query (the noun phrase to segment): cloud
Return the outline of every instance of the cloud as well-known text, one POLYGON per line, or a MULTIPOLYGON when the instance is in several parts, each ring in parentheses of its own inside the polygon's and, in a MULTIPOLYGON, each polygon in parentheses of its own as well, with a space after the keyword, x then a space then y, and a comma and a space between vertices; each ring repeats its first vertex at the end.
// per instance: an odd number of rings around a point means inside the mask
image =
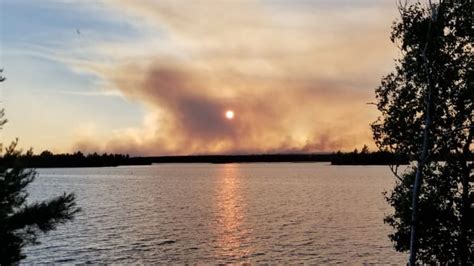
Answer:
MULTIPOLYGON (((340 14, 336 7, 320 9, 304 5, 304 9, 288 10, 255 1, 180 1, 119 0, 105 2, 129 17, 130 23, 151 25, 160 33, 152 43, 157 44, 154 49, 149 43, 133 43, 119 51, 141 50, 140 57, 117 55, 113 63, 89 62, 79 66, 101 77, 126 98, 143 104, 149 112, 142 129, 119 130, 101 145, 92 138, 79 139, 76 147, 87 151, 99 148, 107 151, 149 155, 168 154, 284 152, 311 152, 347 149, 370 142, 369 124, 374 118, 374 111, 364 103, 371 101, 373 89, 390 62, 393 52, 387 37, 390 23, 387 5, 368 4, 356 8, 348 15, 340 14), (231 121, 224 118, 226 109, 233 109, 237 116, 231 121)), ((99 49, 106 50, 106 44, 101 43, 99 49)))

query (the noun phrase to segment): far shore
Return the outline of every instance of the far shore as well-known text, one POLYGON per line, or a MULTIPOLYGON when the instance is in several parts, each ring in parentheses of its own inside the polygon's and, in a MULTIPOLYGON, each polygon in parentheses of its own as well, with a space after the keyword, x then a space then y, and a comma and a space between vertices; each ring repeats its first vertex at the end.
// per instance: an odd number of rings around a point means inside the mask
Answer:
POLYGON ((11 167, 18 165, 30 168, 52 168, 87 167, 107 167, 133 165, 147 165, 169 163, 210 163, 215 164, 238 163, 295 163, 326 162, 332 165, 392 165, 397 164, 401 165, 408 164, 409 160, 406 158, 400 158, 388 152, 354 152, 345 153, 341 152, 333 153, 305 153, 283 154, 256 154, 234 155, 201 155, 167 156, 131 157, 127 155, 117 154, 95 154, 84 155, 79 152, 72 154, 53 154, 49 152, 44 152, 39 155, 22 156, 18 158, 0 158, 0 162, 4 165, 11 167))

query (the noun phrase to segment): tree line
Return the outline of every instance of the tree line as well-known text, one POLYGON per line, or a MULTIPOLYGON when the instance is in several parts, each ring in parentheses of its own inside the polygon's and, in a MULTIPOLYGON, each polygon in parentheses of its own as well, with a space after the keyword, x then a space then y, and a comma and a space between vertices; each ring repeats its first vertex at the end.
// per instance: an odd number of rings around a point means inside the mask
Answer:
POLYGON ((135 164, 139 163, 131 160, 129 155, 119 154, 108 154, 106 153, 102 154, 92 153, 86 155, 79 151, 71 154, 67 153, 63 154, 54 154, 49 151, 44 151, 35 156, 32 152, 28 152, 19 156, 14 157, 7 155, 0 158, 1 165, 13 166, 16 163, 28 168, 69 167, 95 167, 114 166, 135 164))
POLYGON ((6 154, 0 157, 0 164, 6 166, 12 167, 16 165, 20 165, 26 168, 57 168, 80 167, 106 167, 130 165, 146 165, 164 163, 213 163, 217 164, 224 163, 254 163, 263 162, 267 163, 286 162, 329 162, 333 165, 376 165, 409 164, 409 158, 396 155, 387 151, 381 151, 369 152, 365 145, 359 153, 357 149, 351 152, 320 153, 302 154, 258 154, 236 155, 197 155, 175 156, 130 157, 128 154, 105 154, 92 153, 86 155, 79 151, 71 154, 67 153, 63 154, 54 154, 49 151, 44 151, 39 154, 35 155, 30 152, 13 156, 6 154))

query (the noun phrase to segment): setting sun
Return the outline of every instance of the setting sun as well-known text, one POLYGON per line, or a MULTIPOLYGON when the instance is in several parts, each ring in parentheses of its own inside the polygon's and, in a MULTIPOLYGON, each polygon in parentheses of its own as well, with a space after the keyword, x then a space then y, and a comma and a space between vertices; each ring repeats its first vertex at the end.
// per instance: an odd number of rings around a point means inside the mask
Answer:
POLYGON ((231 110, 227 110, 229 111, 226 111, 225 115, 227 119, 232 120, 234 117, 234 112, 231 110))

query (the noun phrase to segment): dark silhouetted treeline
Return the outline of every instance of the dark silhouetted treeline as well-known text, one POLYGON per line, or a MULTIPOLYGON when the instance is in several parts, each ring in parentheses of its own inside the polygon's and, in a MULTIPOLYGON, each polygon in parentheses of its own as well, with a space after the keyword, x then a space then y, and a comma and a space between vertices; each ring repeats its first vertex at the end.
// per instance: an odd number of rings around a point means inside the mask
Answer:
POLYGON ((23 167, 36 168, 83 167, 103 167, 108 166, 131 165, 138 165, 142 163, 135 161, 127 155, 117 154, 104 154, 100 155, 96 153, 85 155, 81 152, 77 152, 72 154, 54 154, 48 151, 44 151, 38 155, 33 155, 30 153, 16 157, 0 157, 0 164, 9 167, 16 165, 20 165, 23 167))
POLYGON ((171 156, 149 157, 143 157, 144 160, 148 160, 153 163, 217 163, 215 164, 224 163, 238 163, 277 162, 330 162, 332 154, 254 154, 252 155, 202 155, 180 156, 171 156))
POLYGON ((15 158, 11 157, 0 157, 0 165, 9 167, 19 164, 24 167, 33 168, 86 167, 102 167, 126 165, 148 165, 162 163, 250 163, 265 162, 269 163, 284 162, 329 162, 333 165, 373 165, 408 164, 409 160, 406 158, 399 158, 388 152, 369 152, 366 146, 361 152, 355 151, 351 152, 347 152, 308 154, 264 154, 242 155, 205 155, 171 156, 139 157, 130 157, 129 155, 115 154, 99 154, 95 153, 86 155, 80 152, 69 154, 54 154, 48 151, 45 151, 38 155, 28 153, 15 158))
POLYGON ((331 162, 332 165, 392 165, 396 164, 403 165, 409 164, 409 160, 408 156, 398 156, 392 153, 383 151, 373 152, 369 152, 365 145, 361 152, 356 149, 352 152, 342 153, 340 151, 332 155, 331 162))
MULTIPOLYGON (((330 159, 332 165, 396 165, 394 164, 403 165, 408 165, 410 161, 414 161, 418 159, 413 155, 409 156, 405 155, 403 156, 392 153, 385 151, 369 152, 367 146, 364 146, 360 152, 356 149, 352 152, 341 152, 339 151, 331 155, 331 161, 330 159)), ((453 159, 461 155, 451 154, 434 154, 430 157, 438 161, 446 161, 450 159, 453 159)), ((469 161, 473 161, 472 155, 469 161)))

